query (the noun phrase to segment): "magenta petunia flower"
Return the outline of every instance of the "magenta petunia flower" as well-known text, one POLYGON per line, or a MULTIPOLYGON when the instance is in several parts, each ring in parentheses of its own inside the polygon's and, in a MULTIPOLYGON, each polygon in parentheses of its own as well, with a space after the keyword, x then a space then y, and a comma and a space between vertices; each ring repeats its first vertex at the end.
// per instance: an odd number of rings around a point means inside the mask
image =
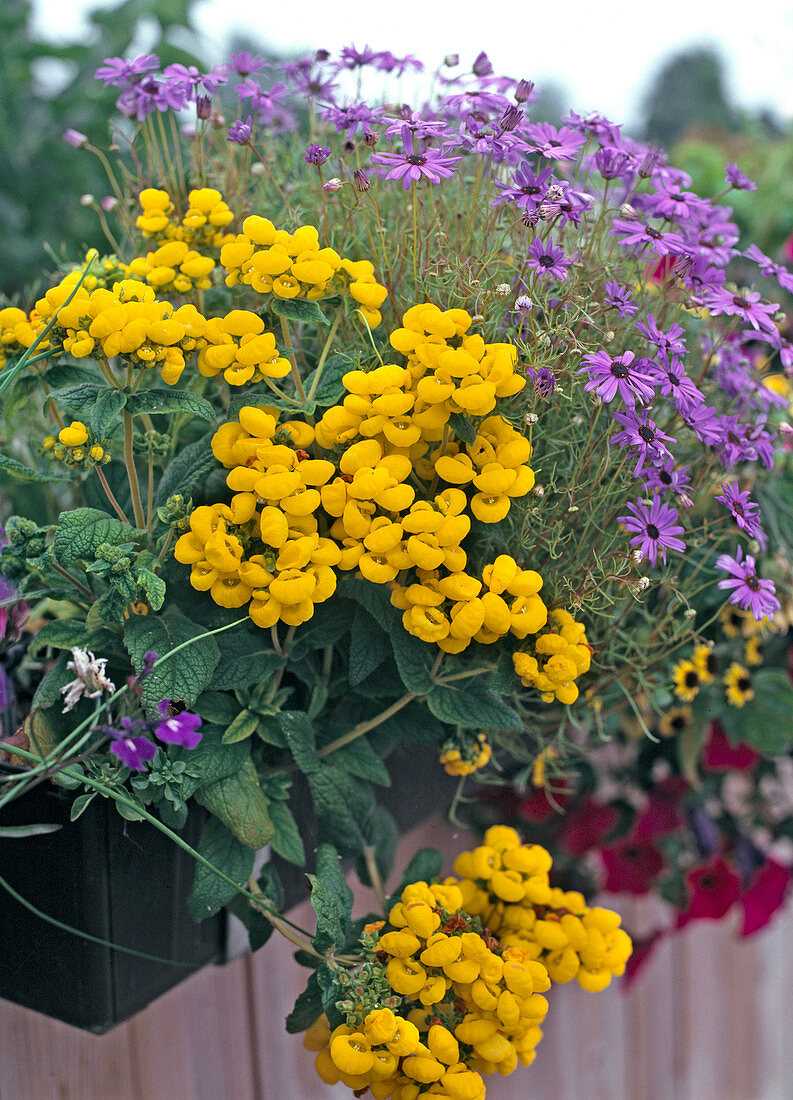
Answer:
POLYGON ((606 871, 606 879, 603 888, 608 892, 642 895, 649 893, 656 877, 665 867, 664 859, 659 849, 651 840, 638 840, 628 836, 599 851, 606 871))
POLYGON ((655 567, 659 554, 666 565, 666 550, 671 549, 684 552, 686 548, 685 542, 677 536, 684 534, 684 528, 676 522, 679 518, 677 511, 669 505, 661 501, 660 496, 655 495, 648 507, 641 499, 635 503, 629 502, 626 507, 633 514, 618 517, 618 522, 623 523, 627 531, 635 536, 630 539, 630 545, 638 548, 648 560, 651 567, 655 567))
POLYGON ((694 919, 721 919, 741 896, 741 882, 739 877, 721 856, 714 856, 706 863, 690 870, 685 876, 689 897, 688 908, 678 916, 677 927, 681 928, 694 919))
POLYGON ((634 366, 635 354, 630 350, 615 358, 603 350, 583 356, 583 365, 577 373, 587 373, 589 377, 584 391, 595 391, 605 403, 610 403, 618 394, 627 407, 634 408, 637 401, 642 404, 652 400, 655 392, 651 377, 643 371, 634 366))
POLYGON ((784 904, 791 877, 791 869, 771 859, 767 859, 763 866, 759 869, 741 899, 744 915, 741 936, 751 935, 767 925, 773 916, 784 904))
POLYGON ((738 547, 735 557, 725 554, 720 556, 716 562, 716 567, 728 573, 728 577, 719 580, 718 587, 729 592, 729 602, 751 611, 756 621, 772 615, 781 608, 780 601, 776 598, 774 583, 768 579, 762 579, 757 576, 755 558, 747 554, 744 561, 742 547, 738 547))

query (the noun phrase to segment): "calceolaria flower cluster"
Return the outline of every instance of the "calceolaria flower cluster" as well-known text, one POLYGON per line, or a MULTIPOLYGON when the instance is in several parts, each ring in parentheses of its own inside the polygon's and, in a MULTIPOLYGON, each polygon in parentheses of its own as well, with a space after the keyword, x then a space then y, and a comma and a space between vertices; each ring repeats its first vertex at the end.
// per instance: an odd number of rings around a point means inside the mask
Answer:
POLYGON ((596 993, 623 971, 633 948, 616 912, 588 906, 581 894, 549 885, 550 857, 542 846, 522 844, 515 829, 497 825, 486 832, 483 845, 460 855, 454 864, 458 876, 435 883, 420 881, 407 884, 385 920, 365 926, 362 965, 348 977, 349 998, 336 1004, 345 1020, 332 1030, 323 1015, 308 1031, 305 1042, 316 1054, 316 1070, 328 1084, 341 1081, 356 1092, 369 1088, 373 1096, 407 1100, 424 1095, 483 1100, 486 1091, 483 1075, 506 1075, 534 1061, 552 985, 577 980, 583 988, 596 993))

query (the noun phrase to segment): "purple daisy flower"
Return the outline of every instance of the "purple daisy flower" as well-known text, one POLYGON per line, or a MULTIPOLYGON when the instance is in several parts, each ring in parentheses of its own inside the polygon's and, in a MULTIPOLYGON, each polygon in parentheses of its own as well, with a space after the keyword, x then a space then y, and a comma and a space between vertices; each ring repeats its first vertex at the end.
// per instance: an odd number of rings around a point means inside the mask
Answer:
POLYGON ((747 176, 741 171, 736 163, 731 162, 726 165, 725 172, 726 182, 730 184, 732 188, 739 190, 751 191, 757 189, 757 185, 747 176))
POLYGON ((658 256, 675 255, 682 253, 685 249, 685 243, 682 236, 676 233, 669 232, 665 233, 652 226, 638 221, 614 218, 610 234, 626 234, 619 242, 620 246, 625 247, 633 245, 649 245, 658 256))
POLYGON ((319 145, 315 143, 311 143, 306 149, 304 158, 306 163, 314 165, 319 167, 325 163, 331 155, 331 151, 329 147, 319 145))
POLYGON ((494 201, 494 205, 508 201, 529 212, 536 210, 546 192, 553 175, 553 169, 550 165, 537 174, 527 162, 522 162, 516 167, 512 179, 508 184, 497 179, 495 183, 501 192, 494 201))
POLYGON ((401 180, 405 191, 422 178, 434 185, 439 184, 442 178, 451 178, 461 157, 450 157, 441 150, 426 148, 422 151, 416 151, 412 133, 403 131, 405 138, 405 150, 401 153, 386 153, 376 154, 371 157, 371 163, 379 165, 390 166, 390 170, 384 174, 386 180, 401 180))
POLYGON ((635 503, 628 503, 627 507, 631 515, 618 517, 618 522, 623 523, 627 531, 635 536, 630 539, 630 545, 638 548, 648 560, 651 567, 655 567, 659 554, 665 566, 667 549, 684 552, 686 548, 685 542, 677 536, 684 534, 684 527, 677 522, 679 515, 675 509, 661 500, 660 496, 656 495, 652 499, 649 506, 640 500, 635 503))
POLYGON ((639 308, 633 301, 628 286, 622 286, 615 280, 608 280, 605 285, 605 303, 608 308, 616 309, 622 319, 633 316, 639 308))
POLYGON ((156 755, 157 749, 154 743, 146 737, 141 735, 136 735, 136 731, 144 725, 139 721, 134 721, 128 717, 123 717, 120 721, 120 729, 108 726, 102 726, 102 732, 113 740, 109 750, 124 764, 132 770, 145 770, 145 764, 156 755))
POLYGON ((584 356, 583 365, 577 373, 587 373, 589 378, 585 386, 585 391, 594 390, 607 405, 618 393, 627 407, 634 408, 637 400, 642 404, 652 400, 655 392, 652 381, 649 375, 633 367, 635 354, 630 350, 615 358, 603 350, 584 356))
POLYGON ((610 441, 616 445, 629 447, 638 458, 632 476, 637 477, 647 461, 655 465, 674 458, 664 443, 677 441, 663 432, 649 418, 646 410, 639 416, 632 409, 624 412, 614 411, 613 418, 624 426, 624 430, 615 434, 610 441))
POLYGON ((163 71, 163 76, 173 85, 179 88, 189 96, 194 96, 201 89, 210 96, 215 95, 220 87, 228 83, 228 70, 226 66, 215 66, 208 74, 201 74, 195 66, 186 66, 179 63, 175 63, 166 67, 163 71))
POLYGON ((736 294, 724 288, 713 288, 706 291, 703 297, 706 308, 714 315, 738 316, 757 330, 764 330, 768 332, 777 332, 772 318, 779 308, 778 303, 762 303, 760 292, 746 291, 742 294, 736 294))
POLYGON ((680 497, 682 504, 687 507, 691 506, 692 502, 688 492, 690 485, 689 466, 675 467, 673 461, 667 461, 661 465, 648 467, 639 473, 649 493, 658 493, 670 492, 680 497))
POLYGON ((704 403, 704 396, 693 381, 685 372, 682 360, 674 356, 670 357, 665 351, 659 350, 655 358, 646 361, 649 365, 651 376, 656 383, 662 396, 671 397, 678 411, 684 412, 704 403))
POLYGON ((198 731, 202 723, 200 716, 185 710, 178 711, 170 700, 164 699, 157 704, 157 711, 162 715, 164 720, 158 723, 154 731, 157 738, 161 741, 179 745, 187 749, 194 749, 202 739, 202 734, 198 731))
POLYGON ((534 152, 549 159, 567 161, 575 159, 587 139, 583 134, 564 126, 558 129, 549 123, 534 123, 527 126, 527 132, 532 144, 534 152))
POLYGON ((759 513, 760 509, 759 505, 751 500, 749 491, 740 491, 736 483, 729 482, 721 484, 722 493, 713 497, 717 501, 724 504, 730 511, 738 527, 747 533, 750 538, 755 538, 764 549, 767 542, 765 534, 760 523, 759 513))
POLYGON ((716 567, 728 573, 729 577, 721 579, 718 583, 719 589, 729 591, 729 602, 751 611, 756 621, 761 621, 764 617, 772 615, 779 610, 781 605, 775 594, 775 586, 771 580, 761 579, 757 576, 754 556, 747 555, 743 561, 743 549, 739 546, 735 557, 725 554, 720 556, 716 562, 716 567))
POLYGON ((534 269, 547 278, 555 278, 560 281, 566 278, 568 269, 572 264, 572 260, 567 258, 562 248, 554 245, 552 235, 547 242, 542 242, 539 238, 535 238, 531 243, 528 250, 527 266, 534 269))
POLYGON ((684 355, 686 351, 686 343, 684 337, 686 329, 674 322, 666 332, 659 328, 653 314, 649 314, 646 322, 636 322, 636 327, 648 340, 659 348, 674 355, 684 355))
POLYGON ((113 85, 120 87, 130 81, 150 71, 158 68, 160 63, 159 57, 153 54, 145 54, 129 60, 125 60, 119 57, 107 58, 104 63, 94 74, 95 79, 102 80, 106 87, 113 85))
POLYGON ((780 285, 790 293, 793 293, 793 273, 782 265, 774 262, 760 250, 754 243, 743 253, 744 257, 757 264, 762 275, 766 277, 776 277, 780 285))

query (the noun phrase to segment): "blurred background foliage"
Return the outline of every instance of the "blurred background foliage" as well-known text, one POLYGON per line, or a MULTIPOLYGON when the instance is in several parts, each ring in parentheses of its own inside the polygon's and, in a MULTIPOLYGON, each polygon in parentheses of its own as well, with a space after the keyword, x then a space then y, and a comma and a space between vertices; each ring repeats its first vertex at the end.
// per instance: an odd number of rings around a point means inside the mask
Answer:
MULTIPOLYGON (((103 151, 111 144, 110 121, 117 92, 98 83, 92 75, 106 57, 156 52, 164 65, 179 61, 205 68, 225 58, 232 47, 273 57, 272 51, 252 33, 222 44, 203 42, 194 26, 191 12, 198 0, 124 0, 117 7, 90 11, 86 19, 90 31, 75 41, 55 44, 33 30, 33 0, 0 0, 0 221, 4 234, 4 262, 0 269, 0 298, 26 307, 62 260, 75 261, 90 247, 109 248, 95 212, 78 201, 86 193, 100 199, 110 191, 100 160, 86 149, 75 149, 61 139, 67 127, 80 132, 103 151)), ((728 199, 745 240, 751 240, 772 257, 789 259, 783 247, 793 233, 793 131, 777 119, 772 107, 750 113, 732 101, 722 58, 713 48, 689 48, 670 56, 648 80, 633 129, 637 137, 667 147, 671 161, 692 175, 692 189, 709 197, 724 190, 724 164, 735 160, 758 185, 758 192, 733 192, 728 199)), ((537 121, 557 122, 570 107, 561 72, 559 82, 543 85, 531 116, 537 121)))
POLYGON ((107 56, 125 56, 141 47, 158 54, 163 63, 197 64, 198 38, 192 28, 190 12, 194 0, 127 0, 116 8, 92 11, 87 17, 90 33, 69 44, 53 44, 32 32, 32 0, 0 0, 0 224, 3 228, 3 263, 0 267, 0 290, 14 303, 26 304, 44 275, 58 265, 53 255, 77 259, 89 245, 108 249, 95 213, 79 204, 79 195, 92 194, 99 198, 109 193, 107 178, 98 159, 85 149, 74 149, 61 139, 68 127, 87 135, 91 143, 105 150, 110 142, 109 122, 118 91, 94 80, 94 72, 107 56))

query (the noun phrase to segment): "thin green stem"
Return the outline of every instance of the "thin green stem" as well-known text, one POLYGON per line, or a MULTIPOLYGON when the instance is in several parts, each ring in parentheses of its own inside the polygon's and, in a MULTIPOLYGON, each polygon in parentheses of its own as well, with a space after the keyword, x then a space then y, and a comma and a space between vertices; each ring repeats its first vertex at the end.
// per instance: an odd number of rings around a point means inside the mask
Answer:
POLYGON ((95 469, 107 497, 110 503, 123 523, 130 524, 128 519, 112 491, 103 471, 98 465, 95 469))
POLYGON ((133 443, 134 431, 132 415, 125 409, 123 413, 124 435, 124 458, 129 484, 133 508, 134 517, 136 526, 141 529, 145 528, 146 524, 141 497, 137 471, 134 458, 133 443))

